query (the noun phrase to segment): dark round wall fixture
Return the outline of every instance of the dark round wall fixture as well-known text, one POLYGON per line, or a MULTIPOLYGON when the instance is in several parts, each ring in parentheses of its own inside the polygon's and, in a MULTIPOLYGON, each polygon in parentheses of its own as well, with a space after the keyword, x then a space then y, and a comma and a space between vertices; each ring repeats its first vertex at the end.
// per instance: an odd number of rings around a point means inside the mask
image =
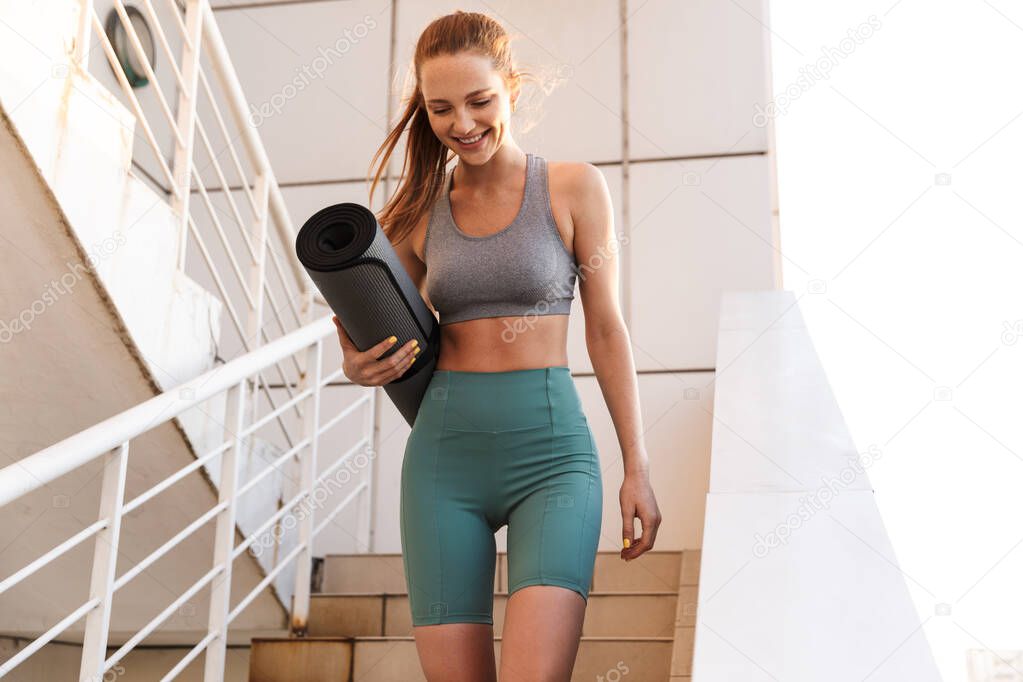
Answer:
MULTIPOLYGON (((105 24, 105 32, 110 41, 118 61, 132 88, 141 88, 148 84, 145 70, 115 9, 111 9, 107 16, 105 24)), ((155 73, 155 47, 153 35, 143 14, 135 6, 125 6, 126 13, 139 39, 150 65, 155 73)))

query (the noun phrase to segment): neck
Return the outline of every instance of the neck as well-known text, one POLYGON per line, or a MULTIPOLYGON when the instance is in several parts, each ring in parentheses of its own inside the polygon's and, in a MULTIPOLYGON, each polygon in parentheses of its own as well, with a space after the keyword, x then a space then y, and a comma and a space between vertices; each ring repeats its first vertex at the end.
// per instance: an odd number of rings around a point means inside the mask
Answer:
POLYGON ((453 172, 453 184, 461 188, 475 189, 505 184, 521 176, 524 172, 527 161, 527 154, 513 143, 509 145, 506 141, 486 162, 478 165, 467 163, 460 158, 453 172))

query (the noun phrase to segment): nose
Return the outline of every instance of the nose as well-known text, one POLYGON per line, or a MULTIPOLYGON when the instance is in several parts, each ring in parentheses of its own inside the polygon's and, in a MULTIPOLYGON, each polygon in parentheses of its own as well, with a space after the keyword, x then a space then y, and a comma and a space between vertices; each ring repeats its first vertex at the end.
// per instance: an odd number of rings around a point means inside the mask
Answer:
POLYGON ((459 136, 470 133, 475 128, 474 121, 467 108, 462 108, 456 116, 455 125, 455 134, 459 136))

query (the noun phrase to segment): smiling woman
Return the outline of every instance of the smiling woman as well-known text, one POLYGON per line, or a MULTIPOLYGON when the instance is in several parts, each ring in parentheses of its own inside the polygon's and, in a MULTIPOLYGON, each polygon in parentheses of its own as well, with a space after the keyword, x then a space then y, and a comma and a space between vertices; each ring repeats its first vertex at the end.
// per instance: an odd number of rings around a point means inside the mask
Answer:
MULTIPOLYGON (((579 264, 602 263, 578 278, 585 315, 587 347, 622 446, 625 473, 621 491, 623 560, 632 560, 652 548, 661 516, 650 484, 632 351, 619 306, 611 198, 601 171, 589 163, 555 162, 518 148, 510 119, 527 73, 515 66, 505 29, 487 15, 460 11, 434 20, 420 35, 414 57, 415 86, 396 125, 372 160, 378 163, 369 201, 403 132, 408 132, 402 176, 378 218, 412 280, 439 315, 441 334, 438 359, 406 445, 401 476, 400 531, 413 631, 424 673, 430 682, 495 682, 494 631, 495 533, 507 525, 508 594, 501 648, 501 680, 570 680, 577 655, 603 522, 603 492, 600 456, 568 364, 567 335, 579 264), (633 520, 642 522, 643 535, 633 542, 633 520), (459 162, 448 170, 452 154, 459 162)), ((377 362, 366 354, 345 355, 356 382, 377 362)))

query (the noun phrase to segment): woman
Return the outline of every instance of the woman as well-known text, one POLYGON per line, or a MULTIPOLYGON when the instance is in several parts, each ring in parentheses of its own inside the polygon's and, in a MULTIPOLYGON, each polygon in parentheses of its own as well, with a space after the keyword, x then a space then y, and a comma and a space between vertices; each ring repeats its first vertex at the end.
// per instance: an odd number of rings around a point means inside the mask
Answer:
MULTIPOLYGON (((486 15, 458 11, 433 21, 419 37, 414 59, 416 86, 400 121, 373 158, 382 157, 370 192, 374 189, 402 132, 409 128, 403 181, 378 218, 413 280, 440 316, 441 353, 406 446, 401 479, 401 536, 415 640, 423 669, 429 681, 496 681, 492 620, 496 531, 508 524, 508 600, 502 644, 501 681, 569 680, 576 657, 601 527, 602 493, 599 456, 568 367, 566 348, 569 312, 578 268, 588 351, 617 432, 626 473, 619 495, 624 523, 622 558, 628 562, 652 548, 660 520, 642 440, 638 393, 628 334, 619 311, 611 200, 601 172, 588 163, 552 163, 518 148, 509 126, 524 74, 514 68, 506 32, 486 15), (641 519, 642 537, 632 543, 635 517, 641 519), (449 149, 460 158, 446 174, 449 149)), ((392 345, 388 338, 362 353, 355 348, 335 316, 347 377, 364 386, 386 385, 407 371, 420 351, 410 342, 383 360, 379 359, 392 345)))

